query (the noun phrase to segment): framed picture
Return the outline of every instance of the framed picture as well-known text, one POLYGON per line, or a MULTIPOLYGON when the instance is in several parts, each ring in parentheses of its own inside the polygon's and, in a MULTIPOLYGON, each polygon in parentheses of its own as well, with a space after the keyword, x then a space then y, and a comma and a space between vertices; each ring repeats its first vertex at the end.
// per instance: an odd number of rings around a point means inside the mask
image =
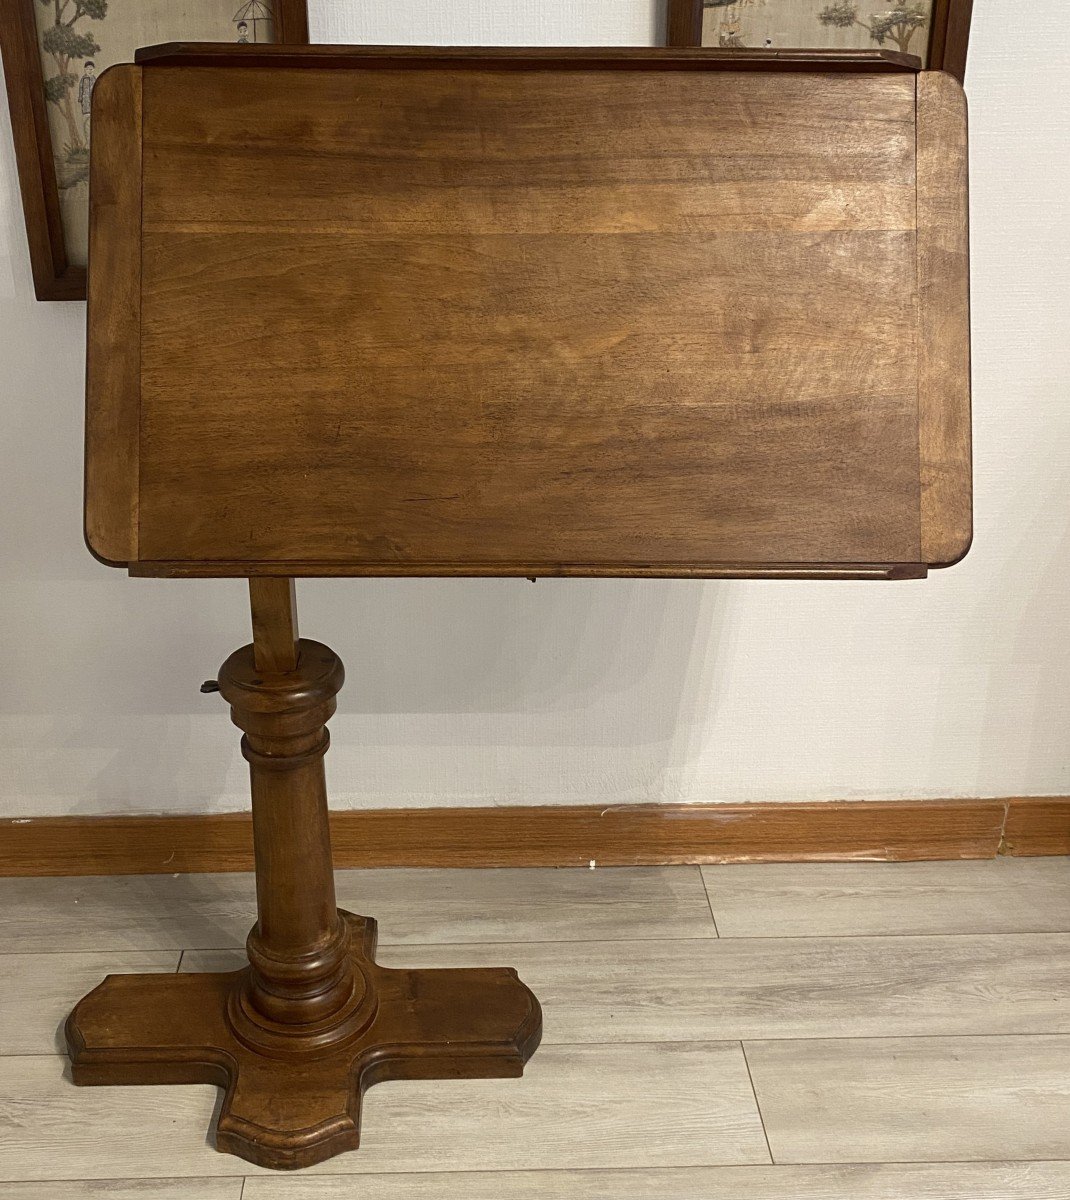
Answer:
POLYGON ((671 46, 705 46, 726 49, 883 49, 916 55, 925 67, 946 71, 963 80, 973 0, 909 0, 889 6, 888 0, 667 0, 667 44, 671 46))
POLYGON ((96 79, 112 63, 131 61, 137 47, 177 40, 244 43, 265 42, 308 43, 306 0, 0 0, 0 39, 35 291, 39 300, 85 299, 88 222, 88 168, 91 138, 91 96, 96 79))

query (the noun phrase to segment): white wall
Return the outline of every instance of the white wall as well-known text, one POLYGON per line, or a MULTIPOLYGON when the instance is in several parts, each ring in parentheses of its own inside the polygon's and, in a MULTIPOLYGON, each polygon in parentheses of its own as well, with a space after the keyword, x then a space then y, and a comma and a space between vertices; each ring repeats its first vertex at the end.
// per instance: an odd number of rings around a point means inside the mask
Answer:
MULTIPOLYGON (((901 584, 620 581, 311 581, 302 586, 302 630, 337 647, 349 669, 327 768, 336 806, 752 800, 1066 793, 1070 790, 1070 612, 1070 364, 1068 219, 1070 62, 1062 0, 1014 6, 978 0, 971 54, 976 540, 965 563, 926 581, 901 584)), ((219 697, 199 695, 198 686, 248 634, 241 581, 138 581, 95 563, 81 545, 83 305, 33 301, 6 109, 0 123, 0 815, 228 809, 245 805, 245 767, 219 697)), ((313 0, 313 37, 330 41, 534 43, 651 42, 656 27, 652 0, 313 0)))

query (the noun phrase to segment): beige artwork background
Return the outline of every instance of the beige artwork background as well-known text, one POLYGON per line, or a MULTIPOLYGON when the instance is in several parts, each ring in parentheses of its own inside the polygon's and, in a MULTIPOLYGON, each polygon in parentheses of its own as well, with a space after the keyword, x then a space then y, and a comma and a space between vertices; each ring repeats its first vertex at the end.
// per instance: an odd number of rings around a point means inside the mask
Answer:
MULTIPOLYGON (((732 4, 704 8, 702 44, 711 47, 741 45, 748 47, 878 49, 878 44, 861 23, 845 27, 823 23, 819 14, 836 4, 836 0, 739 0, 732 4)), ((898 7, 878 0, 858 0, 854 5, 862 22, 870 24, 877 15, 888 13, 898 7)), ((926 59, 929 25, 916 29, 909 46, 909 52, 926 59)), ((895 40, 886 38, 883 49, 898 50, 895 40)), ((924 0, 923 6, 931 18, 932 0, 924 0)))
MULTIPOLYGON (((48 80, 59 72, 57 60, 40 41, 59 19, 67 23, 76 18, 70 30, 76 35, 89 35, 100 48, 91 55, 96 79, 111 65, 131 61, 137 48, 174 40, 237 42, 239 36, 235 16, 245 9, 271 14, 270 0, 168 0, 107 0, 106 6, 72 0, 37 0, 35 6, 47 96, 49 88, 48 80), (106 7, 104 15, 96 20, 90 13, 106 7)), ((72 56, 67 63, 67 73, 75 79, 59 103, 47 102, 67 254, 70 264, 84 266, 87 259, 88 225, 88 146, 91 139, 91 114, 84 114, 81 95, 86 59, 72 56), (82 149, 72 138, 79 138, 86 148, 82 149)), ((249 41, 273 41, 274 34, 270 20, 253 20, 250 12, 246 34, 249 41)), ((62 91, 56 84, 50 85, 54 95, 62 91)))

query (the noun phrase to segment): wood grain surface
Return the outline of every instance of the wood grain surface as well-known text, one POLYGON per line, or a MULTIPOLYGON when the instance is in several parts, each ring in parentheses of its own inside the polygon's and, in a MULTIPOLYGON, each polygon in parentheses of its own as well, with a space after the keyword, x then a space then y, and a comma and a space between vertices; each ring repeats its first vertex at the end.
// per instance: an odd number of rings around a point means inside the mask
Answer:
MULTIPOLYGON (((249 942, 249 964, 234 972, 112 974, 78 1002, 64 1025, 73 1082, 80 1085, 216 1084, 225 1091, 213 1128, 215 1149, 273 1170, 306 1168, 364 1144, 361 1101, 367 1089, 382 1081, 516 1079, 540 1041, 541 1011, 535 999, 509 967, 430 971, 382 968, 375 963, 375 923, 367 918, 341 912, 350 939, 341 968, 357 985, 341 993, 345 1008, 334 1007, 330 986, 312 994, 301 986, 313 971, 299 960, 288 978, 270 955, 280 943, 264 917, 272 915, 262 903, 249 942), (329 1016, 314 1025, 308 1015, 326 1010, 329 1016)), ((340 974, 330 942, 319 960, 328 962, 317 983, 340 974)))
MULTIPOLYGON (((649 565, 618 564, 600 567, 597 574, 602 577, 685 578, 808 580, 910 580, 926 578, 928 565, 919 563, 873 564, 849 563, 792 563, 760 564, 720 562, 716 564, 698 565, 684 563, 649 565)), ((129 564, 130 576, 177 578, 225 577, 276 577, 281 567, 279 563, 254 563, 231 560, 214 560, 210 563, 155 560, 150 562, 129 564)), ((292 577, 345 577, 355 574, 350 564, 303 561, 286 562, 285 570, 292 577)), ((514 563, 474 562, 454 565, 448 573, 452 576, 514 576, 518 573, 514 563)), ((592 574, 590 567, 580 564, 555 563, 540 565, 530 577, 586 577, 592 574)), ((361 576, 382 577, 420 573, 421 569, 385 562, 361 566, 361 576)))
POLYGON ((38 1054, 51 1043, 58 1054, 65 1054, 61 1031, 72 997, 93 988, 109 971, 175 973, 181 956, 178 951, 127 953, 81 951, 58 956, 37 952, 5 954, 1 961, 4 969, 0 977, 0 1055, 38 1054))
POLYGON ((989 862, 900 863, 875 869, 867 863, 832 863, 736 865, 724 869, 702 868, 721 937, 762 938, 833 936, 854 937, 881 934, 1019 934, 1070 930, 1070 859, 1013 859, 1002 857, 989 862))
POLYGON ((1058 1156, 1065 1147, 1070 1105, 1070 1036, 1031 1036, 1009 1037, 899 1038, 747 1042, 747 1058, 774 1160, 780 1162, 973 1160, 987 1157, 997 1143, 1005 1157, 1041 1160, 1058 1156))
POLYGON ((885 48, 845 49, 756 49, 742 56, 732 50, 603 46, 587 47, 559 47, 367 46, 317 44, 300 48, 266 43, 237 47, 233 43, 174 42, 140 48, 134 57, 137 63, 154 65, 207 66, 284 66, 302 69, 418 69, 447 66, 459 70, 479 70, 488 65, 511 71, 534 71, 552 68, 640 71, 778 71, 915 72, 921 68, 916 56, 885 48))
MULTIPOLYGON (((552 1160, 559 1168, 638 1167, 769 1162, 768 1152, 740 1044, 728 1043, 546 1047, 532 1059, 522 1080, 442 1080, 372 1088, 365 1101, 363 1136, 359 1153, 340 1156, 310 1169, 315 1173, 352 1175, 382 1172, 532 1169, 552 1160)), ((254 1175, 262 1170, 231 1155, 219 1155, 206 1141, 217 1091, 206 1086, 72 1089, 59 1056, 0 1057, 0 1106, 18 1106, 21 1121, 0 1143, 0 1180, 38 1179, 45 1160, 50 1178, 81 1178, 93 1162, 97 1176, 254 1175)))
MULTIPOLYGON (((542 1001, 547 1017, 543 1045, 606 1042, 608 1029, 617 1041, 682 1041, 769 1038, 809 1039, 982 1034, 1070 1033, 1070 934, 908 936, 758 939, 722 938, 627 941, 467 944, 456 946, 390 946, 378 954, 385 966, 432 968, 495 965, 505 960, 513 964, 542 1001)), ((185 952, 182 971, 233 970, 241 963, 241 950, 185 952)))
POLYGON ((79 1180, 11 1183, 4 1186, 4 1200, 101 1200, 103 1196, 107 1200, 242 1200, 244 1180, 240 1178, 218 1179, 192 1177, 184 1179, 114 1180, 79 1180))
MULTIPOLYGON (((584 870, 369 870, 336 872, 336 887, 340 905, 373 909, 379 914, 380 946, 516 942, 538 937, 556 942, 626 939, 713 938, 716 932, 701 877, 696 868, 626 868, 607 872, 584 870)), ((44 940, 54 952, 74 952, 85 946, 117 952, 242 947, 256 896, 251 874, 213 874, 0 880, 0 953, 29 953, 44 940)))
MULTIPOLYGON (((1066 1200, 1070 1192, 1070 1163, 990 1162, 986 1163, 717 1167, 646 1170, 510 1172, 371 1176, 360 1179, 360 1200, 558 1200, 575 1200, 581 1187, 584 1200, 651 1200, 656 1197, 670 1197, 674 1200, 947 1200, 1066 1200)), ((342 1179, 254 1179, 247 1180, 241 1200, 353 1200, 353 1182, 342 1179)), ((54 1192, 16 1190, 12 1200, 89 1200, 90 1192, 66 1192, 61 1184, 54 1192)), ((199 1200, 200 1194, 190 1193, 161 1193, 165 1200, 199 1200)), ((137 1192, 116 1191, 114 1200, 142 1200, 137 1192)), ((206 1200, 215 1200, 216 1192, 205 1193, 206 1200)))
POLYGON ((1070 797, 1022 797, 1009 799, 1002 851, 1006 854, 1016 856, 1049 855, 1070 855, 1070 797))
POLYGON ((88 282, 88 308, 85 485, 85 539, 90 550, 101 560, 116 566, 138 556, 140 450, 139 445, 140 400, 141 248, 134 232, 140 227, 142 204, 142 84, 140 68, 124 66, 105 71, 93 91, 94 147, 91 163, 90 245, 94 267, 88 282), (107 132, 97 139, 98 125, 107 132))
MULTIPOLYGON (((335 866, 509 867, 659 865, 685 863, 991 858, 998 852, 1008 806, 1001 799, 965 800, 659 805, 579 805, 353 810, 330 813, 335 866)), ((48 875, 251 870, 252 863, 251 819, 247 813, 114 816, 17 819, 0 822, 0 875, 48 875)))
POLYGON ((54 1041, 64 992, 79 989, 96 963, 127 972, 173 968, 179 950, 152 947, 175 936, 180 947, 232 930, 234 950, 184 950, 181 973, 234 967, 252 893, 250 876, 10 880, 0 889, 0 1105, 7 1121, 0 1143, 0 1194, 7 1200, 240 1200, 272 1200, 339 1200, 359 1194, 372 1200, 571 1200, 578 1195, 603 1200, 775 1200, 1068 1200, 1070 1145, 1065 1123, 1070 861, 1043 859, 905 865, 839 864, 707 869, 712 913, 694 867, 639 871, 345 872, 338 879, 343 903, 372 902, 404 942, 380 950, 389 967, 437 969, 515 961, 547 1001, 547 1041, 525 1079, 447 1084, 396 1083, 368 1093, 371 1164, 359 1152, 297 1176, 270 1176, 210 1150, 201 1133, 213 1109, 212 1089, 170 1086, 75 1092, 66 1078, 54 1041), (730 937, 733 899, 717 880, 751 879, 749 906, 781 923, 792 902, 801 915, 789 937, 730 937), (881 911, 883 936, 823 935, 822 891, 846 913, 852 901, 865 923, 881 911), (1057 934, 987 933, 1013 907, 1061 927, 1057 934), (934 928, 956 913, 953 934, 912 936, 928 912, 934 928), (754 1153, 750 1133, 768 1134, 778 1165, 754 1153), (824 1160, 814 1165, 779 1162, 795 1153, 824 1160), (117 952, 136 932, 143 949, 117 952), (469 1135, 473 1119, 485 1133, 485 1145, 469 1135), (422 929, 441 944, 416 944, 422 929), (883 1161, 836 1162, 861 1155, 883 1161), (770 876, 763 894, 752 881, 770 876))
MULTIPOLYGON (((766 939, 779 942, 808 937, 1028 935, 1070 931, 1070 859, 999 859, 975 862, 772 864, 695 868, 436 870, 358 870, 337 872, 339 903, 379 912, 381 946, 441 944, 633 940, 766 939)), ((169 875, 0 879, 0 953, 27 953, 43 943, 56 953, 73 953, 84 947, 116 952, 242 947, 255 897, 251 874, 169 875)))
POLYGON ((264 577, 249 579, 250 606, 254 649, 257 669, 270 673, 287 672, 297 668, 299 653, 299 636, 294 579, 290 578, 264 577))
MULTIPOLYGON (((962 218, 943 201, 958 177, 923 195, 917 178, 915 73, 729 71, 724 61, 603 52, 585 59, 421 52, 400 59, 354 53, 346 68, 321 55, 259 54, 257 71, 146 55, 138 543, 129 560, 142 573, 287 573, 293 563, 312 573, 711 574, 801 568, 920 575, 925 566, 919 505, 919 312, 917 228, 922 219, 936 244, 955 240, 941 225, 962 218)), ((930 125, 934 147, 960 136, 954 117, 930 125)), ((950 314, 942 337, 965 343, 964 314, 950 314)), ((926 443, 930 471, 940 472, 939 448, 926 443)), ((924 536, 939 543, 943 509, 924 536)))
POLYGON ((933 565, 950 565, 966 555, 972 539, 970 379, 969 342, 960 335, 969 324, 968 174, 966 132, 966 103, 963 91, 950 75, 925 71, 917 77, 917 256, 919 320, 919 365, 918 388, 921 483, 922 558, 933 565))

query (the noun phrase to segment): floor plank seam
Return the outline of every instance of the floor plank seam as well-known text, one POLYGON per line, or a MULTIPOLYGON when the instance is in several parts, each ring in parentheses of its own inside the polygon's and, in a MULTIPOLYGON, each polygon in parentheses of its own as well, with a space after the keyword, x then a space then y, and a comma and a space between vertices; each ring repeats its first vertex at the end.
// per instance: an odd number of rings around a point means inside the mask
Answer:
MULTIPOLYGON (((766 1042, 843 1042, 866 1041, 969 1041, 985 1039, 1070 1039, 1070 1031, 1057 1030, 1052 1032, 1034 1031, 1023 1033, 997 1032, 993 1033, 911 1034, 867 1034, 852 1036, 825 1035, 806 1037, 749 1037, 743 1040, 749 1043, 766 1042)), ((706 1044, 700 1040, 677 1044, 706 1044)), ((613 1044, 609 1043, 574 1043, 579 1044, 613 1044)), ((640 1044, 661 1044, 657 1042, 646 1042, 640 1044)))
MULTIPOLYGON (((932 940, 1070 936, 1070 929, 1036 929, 1009 932, 897 933, 786 935, 777 934, 736 936, 728 935, 678 937, 561 939, 419 943, 379 943, 379 950, 440 950, 465 947, 572 945, 604 945, 702 943, 724 942, 728 943, 790 941, 800 942, 903 939, 932 940)), ((160 954, 178 950, 173 947, 124 947, 106 946, 99 949, 88 948, 75 951, 0 949, 0 958, 24 956, 60 956, 65 957, 135 954, 160 954)), ((180 954, 244 952, 244 945, 184 947, 180 954)))
MULTIPOLYGON (((820 933, 804 935, 778 934, 659 937, 619 937, 539 939, 516 938, 511 940, 443 942, 379 942, 379 950, 437 950, 451 947, 539 945, 587 945, 592 944, 615 945, 688 942, 709 943, 716 942, 831 941, 905 939, 1008 938, 1051 936, 1070 936, 1070 929, 1026 929, 1013 931, 891 932, 852 934, 820 933)), ((218 953, 244 951, 244 944, 177 947, 144 946, 130 947, 108 946, 71 950, 0 949, 0 957, 61 955, 69 957, 109 954, 218 953)))
MULTIPOLYGON (((914 1034, 864 1034, 853 1036, 820 1035, 805 1037, 750 1036, 743 1039, 733 1037, 668 1039, 662 1038, 618 1039, 611 1041, 589 1041, 545 1042, 545 1046, 557 1049, 572 1049, 597 1047, 646 1046, 692 1047, 721 1046, 737 1041, 746 1052, 746 1044, 765 1043, 855 1042, 890 1041, 955 1041, 1045 1039, 1070 1040, 1070 1031, 1055 1030, 1051 1032, 1033 1031, 1022 1033, 996 1032, 992 1033, 914 1034)), ((0 1053, 0 1059, 36 1059, 51 1060, 66 1057, 66 1050, 51 1051, 0 1053)))
MULTIPOLYGON (((539 945, 570 945, 647 943, 662 944, 669 942, 690 942, 709 943, 719 940, 752 940, 757 941, 774 940, 770 937, 719 939, 716 935, 671 937, 663 936, 639 937, 547 938, 539 939, 517 938, 510 940, 483 940, 440 942, 401 942, 379 941, 378 950, 423 950, 449 947, 539 945)), ((185 952, 195 953, 244 951, 244 943, 221 946, 186 947, 185 952)), ((984 936, 978 935, 955 934, 951 935, 903 935, 908 936, 984 936)), ((40 953, 59 953, 56 951, 46 951, 40 953)), ((138 953, 143 951, 133 950, 127 952, 138 953)), ((881 935, 856 935, 861 936, 885 936, 881 935)))
POLYGON ((707 880, 704 872, 700 870, 700 876, 710 913, 711 918, 713 925, 715 936, 720 939, 720 933, 707 880))
POLYGON ((314 1181, 418 1178, 422 1176, 529 1174, 551 1175, 596 1174, 626 1175, 652 1172, 676 1172, 732 1170, 766 1171, 771 1167, 787 1172, 801 1168, 881 1167, 966 1167, 982 1165, 1019 1165, 1070 1166, 1069 1159, 1000 1157, 989 1158, 936 1160, 932 1159, 813 1160, 802 1162, 760 1163, 748 1162, 726 1162, 654 1166, 609 1167, 597 1166, 473 1168, 431 1168, 425 1171, 373 1171, 317 1173, 313 1175, 267 1174, 257 1176, 213 1175, 200 1172, 188 1175, 138 1176, 90 1176, 62 1179, 53 1177, 37 1178, 0 1179, 3 1184, 130 1184, 199 1180, 218 1181, 223 1180, 314 1181))
MULTIPOLYGON (((999 930, 992 931, 976 930, 885 932, 857 933, 853 934, 840 933, 784 934, 779 933, 738 935, 720 934, 718 940, 729 942, 751 941, 756 942, 771 941, 858 940, 928 938, 1024 937, 1043 936, 1065 936, 1070 930, 1044 928, 1007 931, 999 930)), ((669 938, 663 940, 674 941, 691 940, 710 941, 714 939, 688 938, 669 938)), ((626 939, 631 940, 662 940, 658 939, 626 939)), ((607 941, 616 939, 602 939, 607 941)))
POLYGON ((746 1051, 745 1042, 741 1039, 739 1043, 745 1065, 752 1094, 761 1125, 769 1159, 769 1165, 778 1166, 772 1152, 771 1144, 763 1113, 761 1107, 746 1051))
MULTIPOLYGON (((688 942, 711 943, 718 940, 713 934, 705 936, 598 937, 588 938, 533 939, 519 938, 502 941, 421 942, 417 943, 379 941, 378 950, 419 949, 440 949, 446 947, 510 946, 523 945, 576 945, 599 944, 614 945, 634 942, 661 944, 668 942, 688 942)), ((63 955, 67 957, 87 955, 116 954, 143 954, 179 952, 179 947, 156 946, 120 947, 112 945, 97 949, 91 948, 75 950, 40 950, 0 949, 0 957, 23 955, 63 955)), ((204 953, 245 952, 245 943, 227 945, 205 946, 190 946, 182 948, 182 953, 204 953)), ((766 941, 772 938, 722 939, 766 941)))

